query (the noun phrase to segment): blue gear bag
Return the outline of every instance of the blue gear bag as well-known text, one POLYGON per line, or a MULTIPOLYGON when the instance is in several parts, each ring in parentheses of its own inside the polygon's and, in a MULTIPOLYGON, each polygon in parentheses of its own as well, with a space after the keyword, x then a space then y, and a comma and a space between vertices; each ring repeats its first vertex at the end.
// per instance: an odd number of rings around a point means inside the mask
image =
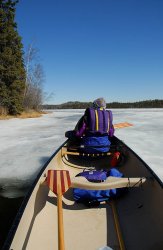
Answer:
MULTIPOLYGON (((74 188, 73 191, 74 200, 78 202, 86 203, 93 202, 99 202, 109 200, 110 197, 114 197, 117 195, 117 191, 116 189, 106 190, 87 190, 76 188, 74 188)), ((115 168, 110 169, 112 170, 106 171, 94 171, 96 170, 90 171, 84 171, 78 174, 77 176, 81 176, 92 182, 100 182, 105 181, 108 176, 121 177, 123 176, 123 174, 115 168)))

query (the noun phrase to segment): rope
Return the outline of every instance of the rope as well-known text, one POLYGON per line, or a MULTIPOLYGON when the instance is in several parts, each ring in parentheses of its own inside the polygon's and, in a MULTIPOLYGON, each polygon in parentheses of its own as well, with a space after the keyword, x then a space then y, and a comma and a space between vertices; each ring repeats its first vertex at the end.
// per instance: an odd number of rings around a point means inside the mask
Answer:
POLYGON ((139 186, 142 186, 143 183, 143 179, 146 179, 146 178, 140 178, 138 182, 136 182, 134 185, 131 185, 131 183, 130 183, 130 178, 128 177, 128 182, 126 187, 130 188, 131 187, 131 188, 137 186, 139 184, 139 186), (139 184, 140 183, 140 184, 139 184))

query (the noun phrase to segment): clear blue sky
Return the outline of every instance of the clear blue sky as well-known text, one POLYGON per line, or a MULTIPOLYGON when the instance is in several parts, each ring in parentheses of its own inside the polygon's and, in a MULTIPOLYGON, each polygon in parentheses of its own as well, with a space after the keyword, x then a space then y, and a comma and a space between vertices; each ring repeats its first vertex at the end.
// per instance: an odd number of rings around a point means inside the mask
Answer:
POLYGON ((54 93, 54 96, 50 103, 62 103, 68 101, 91 101, 96 98, 103 96, 107 102, 118 101, 136 101, 148 99, 163 99, 163 0, 51 0, 47 1, 31 0, 21 0, 17 7, 17 11, 16 20, 18 24, 18 30, 23 39, 24 48, 34 40, 35 46, 39 49, 39 53, 46 77, 46 81, 44 85, 45 91, 54 93))

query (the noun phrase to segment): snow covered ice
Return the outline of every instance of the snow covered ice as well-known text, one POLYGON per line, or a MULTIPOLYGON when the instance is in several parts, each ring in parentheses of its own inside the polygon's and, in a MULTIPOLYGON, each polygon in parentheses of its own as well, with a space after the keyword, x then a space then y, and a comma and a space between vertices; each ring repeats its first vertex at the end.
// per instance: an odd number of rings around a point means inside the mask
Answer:
MULTIPOLYGON (((39 171, 55 150, 66 140, 65 135, 65 131, 73 129, 76 123, 85 110, 55 110, 47 114, 46 114, 39 118, 19 119, 1 120, 0 123, 0 195, 8 197, 15 197, 23 195, 25 191, 33 181, 39 171)), ((127 122, 134 124, 134 126, 129 128, 117 129, 115 133, 116 136, 121 139, 131 148, 149 165, 163 182, 163 169, 162 165, 163 159, 163 135, 162 131, 163 125, 163 109, 113 109, 114 123, 127 122)))

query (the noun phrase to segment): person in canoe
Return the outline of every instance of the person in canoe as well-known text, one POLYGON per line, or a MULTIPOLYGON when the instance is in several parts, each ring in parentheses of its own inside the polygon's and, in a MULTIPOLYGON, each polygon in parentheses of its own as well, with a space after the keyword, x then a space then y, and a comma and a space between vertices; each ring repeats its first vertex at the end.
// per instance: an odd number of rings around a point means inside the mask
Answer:
POLYGON ((85 111, 84 115, 80 118, 76 125, 74 130, 72 131, 67 131, 65 134, 66 137, 70 139, 70 146, 74 144, 77 145, 82 145, 82 151, 88 153, 108 152, 110 148, 111 141, 110 141, 114 134, 113 119, 112 111, 110 110, 106 110, 106 102, 103 98, 99 98, 95 100, 94 99, 92 106, 87 108, 85 111))

